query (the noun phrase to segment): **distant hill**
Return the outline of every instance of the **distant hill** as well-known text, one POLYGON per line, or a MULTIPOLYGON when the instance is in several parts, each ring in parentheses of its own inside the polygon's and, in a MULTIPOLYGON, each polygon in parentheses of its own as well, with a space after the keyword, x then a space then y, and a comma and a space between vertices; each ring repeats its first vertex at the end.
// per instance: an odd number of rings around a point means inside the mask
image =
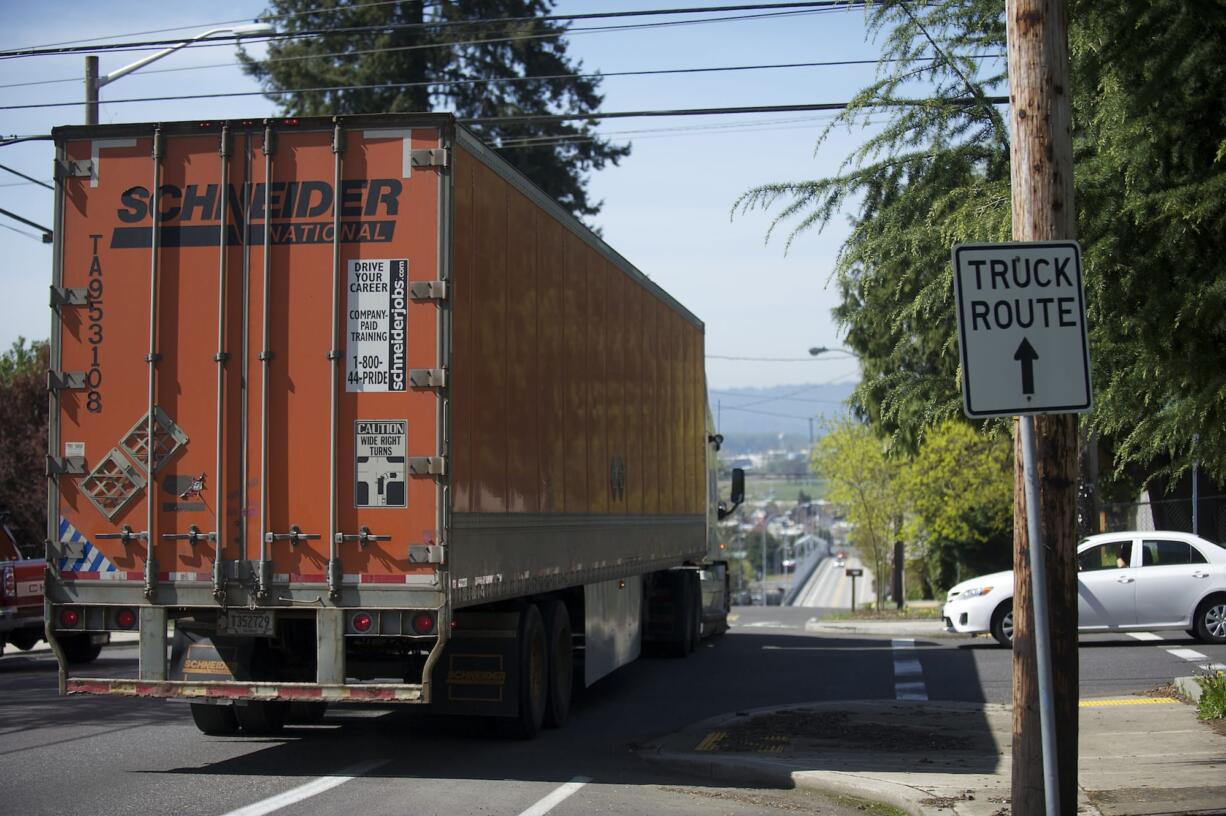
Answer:
POLYGON ((824 419, 845 413, 847 400, 854 387, 854 383, 812 385, 796 384, 760 388, 712 389, 709 393, 709 403, 719 431, 725 437, 724 454, 766 450, 770 448, 797 449, 808 445, 810 428, 809 417, 814 418, 813 429, 817 434, 824 419))

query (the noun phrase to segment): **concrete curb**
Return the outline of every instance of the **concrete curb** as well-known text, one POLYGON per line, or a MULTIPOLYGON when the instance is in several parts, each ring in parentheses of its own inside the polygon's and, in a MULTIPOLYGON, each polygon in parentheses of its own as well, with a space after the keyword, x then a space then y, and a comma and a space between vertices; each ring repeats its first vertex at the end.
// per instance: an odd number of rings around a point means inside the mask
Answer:
POLYGON ((655 748, 639 751, 640 757, 679 771, 699 774, 723 781, 783 788, 799 788, 835 796, 844 796, 886 804, 901 810, 912 816, 934 816, 942 811, 923 807, 919 802, 932 795, 920 789, 850 773, 808 770, 789 767, 779 762, 741 755, 734 757, 702 757, 655 748))
POLYGON ((1183 677, 1177 677, 1173 679, 1173 683, 1180 693, 1194 704, 1198 703, 1203 693, 1203 689, 1194 677, 1187 676, 1183 677))

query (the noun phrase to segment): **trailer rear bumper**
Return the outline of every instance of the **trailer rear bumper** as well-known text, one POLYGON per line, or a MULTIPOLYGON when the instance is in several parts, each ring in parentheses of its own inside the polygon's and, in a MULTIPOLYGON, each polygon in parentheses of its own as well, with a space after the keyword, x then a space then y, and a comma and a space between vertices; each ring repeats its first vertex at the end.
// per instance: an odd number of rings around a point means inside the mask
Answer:
POLYGON ((423 703, 424 699, 422 684, 344 684, 330 685, 305 683, 227 681, 149 681, 132 679, 68 678, 66 688, 68 694, 84 694, 163 699, 181 699, 199 702, 245 700, 271 701, 344 702, 403 704, 423 703))

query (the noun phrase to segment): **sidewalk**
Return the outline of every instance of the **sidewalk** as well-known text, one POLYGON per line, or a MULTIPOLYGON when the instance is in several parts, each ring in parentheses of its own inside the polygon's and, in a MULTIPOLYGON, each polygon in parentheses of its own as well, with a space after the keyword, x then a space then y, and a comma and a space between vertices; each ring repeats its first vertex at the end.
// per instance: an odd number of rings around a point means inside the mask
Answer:
POLYGON ((834 634, 863 634, 881 637, 890 637, 957 638, 969 640, 970 635, 946 632, 940 619, 892 619, 876 620, 868 619, 826 620, 812 619, 805 624, 806 631, 834 634))
MULTIPOLYGON (((1009 705, 881 700, 832 702, 739 712, 713 718, 657 740, 639 752, 646 759, 727 781, 805 788, 883 802, 918 815, 1000 816, 1009 813, 1011 758, 1011 709, 1009 705)), ((1082 700, 1079 721, 1079 814, 1109 816, 1226 813, 1226 737, 1196 719, 1194 707, 1168 698, 1118 697, 1082 700)))

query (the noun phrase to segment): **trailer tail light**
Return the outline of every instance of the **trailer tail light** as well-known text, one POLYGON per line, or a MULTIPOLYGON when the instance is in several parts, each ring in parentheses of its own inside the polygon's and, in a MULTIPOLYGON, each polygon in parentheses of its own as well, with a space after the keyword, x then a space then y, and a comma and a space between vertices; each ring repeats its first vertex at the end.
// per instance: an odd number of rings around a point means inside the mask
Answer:
POLYGON ((354 631, 361 633, 365 633, 369 632, 373 624, 373 617, 368 613, 360 612, 351 617, 351 625, 354 631))
POLYGON ((13 567, 3 567, 2 585, 0 585, 0 593, 5 599, 15 598, 16 594, 15 585, 15 576, 13 567))
POLYGON ((131 629, 135 626, 137 618, 136 613, 131 609, 127 608, 123 608, 116 613, 115 620, 116 625, 121 629, 131 629))
POLYGON ((81 622, 81 615, 78 609, 68 607, 60 609, 59 618, 61 628, 76 628, 81 622))
POLYGON ((412 626, 417 635, 424 635, 433 634, 435 627, 435 617, 433 613, 427 612, 420 612, 415 615, 412 620, 412 626))

